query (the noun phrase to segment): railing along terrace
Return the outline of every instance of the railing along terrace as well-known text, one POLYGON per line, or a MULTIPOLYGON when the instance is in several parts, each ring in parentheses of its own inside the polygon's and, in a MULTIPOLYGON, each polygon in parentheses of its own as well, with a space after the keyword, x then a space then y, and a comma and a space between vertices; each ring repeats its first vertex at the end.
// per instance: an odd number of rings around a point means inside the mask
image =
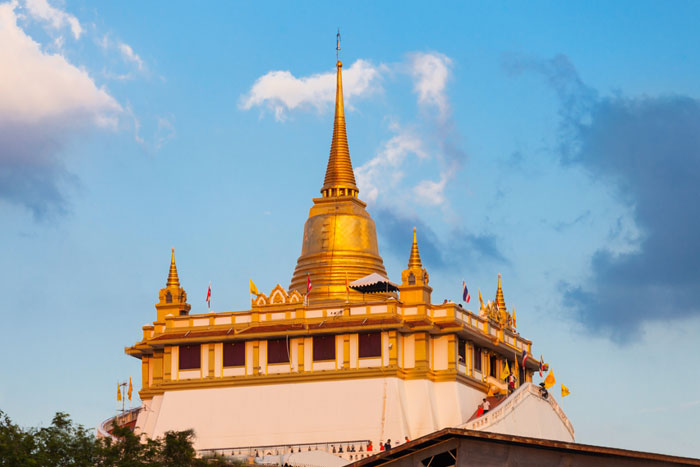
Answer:
POLYGON ((314 443, 304 443, 273 445, 246 446, 206 449, 199 450, 198 454, 203 457, 210 455, 221 455, 225 457, 252 457, 279 456, 298 452, 319 450, 324 451, 349 460, 358 460, 374 454, 378 451, 379 447, 374 448, 376 451, 367 452, 367 447, 370 441, 368 440, 350 440, 348 441, 330 441, 314 443))

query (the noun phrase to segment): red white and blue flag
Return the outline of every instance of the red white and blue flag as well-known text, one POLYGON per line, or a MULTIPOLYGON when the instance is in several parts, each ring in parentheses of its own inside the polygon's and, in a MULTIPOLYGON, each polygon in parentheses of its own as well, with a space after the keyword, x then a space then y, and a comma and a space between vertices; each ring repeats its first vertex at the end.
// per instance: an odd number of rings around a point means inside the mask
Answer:
POLYGON ((463 300, 466 304, 467 303, 470 301, 470 295, 465 282, 463 279, 462 289, 463 287, 462 294, 463 300))
POLYGON ((528 355, 526 350, 523 350, 522 355, 522 365, 524 369, 525 367, 525 365, 528 358, 528 355))
POLYGON ((211 301, 211 283, 209 283, 208 290, 206 298, 206 301, 208 305, 209 310, 210 309, 211 301))
POLYGON ((310 274, 307 274, 307 294, 311 291, 312 287, 312 285, 310 281, 310 274))
POLYGON ((541 379, 543 377, 543 373, 544 365, 542 354, 541 353, 541 358, 539 364, 539 375, 541 379))

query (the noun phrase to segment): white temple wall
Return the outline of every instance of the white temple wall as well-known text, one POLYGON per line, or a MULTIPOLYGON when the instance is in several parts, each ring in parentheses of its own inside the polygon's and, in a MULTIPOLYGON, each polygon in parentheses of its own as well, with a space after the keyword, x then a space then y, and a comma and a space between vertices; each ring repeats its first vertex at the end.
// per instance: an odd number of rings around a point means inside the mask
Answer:
POLYGON ((458 424, 457 415, 447 408, 460 406, 456 398, 467 396, 469 391, 478 392, 455 382, 436 383, 426 380, 406 380, 391 377, 379 378, 235 387, 169 391, 145 403, 136 426, 151 437, 160 437, 167 431, 194 428, 197 436, 194 446, 198 449, 320 442, 337 442, 355 440, 403 440, 405 435, 412 439, 444 427, 458 424))

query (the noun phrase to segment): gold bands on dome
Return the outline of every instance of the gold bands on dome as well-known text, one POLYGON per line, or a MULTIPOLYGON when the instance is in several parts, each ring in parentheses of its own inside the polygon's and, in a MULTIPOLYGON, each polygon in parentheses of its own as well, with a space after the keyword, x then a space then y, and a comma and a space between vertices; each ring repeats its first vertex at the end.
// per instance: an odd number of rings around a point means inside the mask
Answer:
POLYGON ((346 130, 346 125, 344 111, 341 68, 342 64, 338 59, 337 64, 337 83, 335 112, 333 136, 324 184, 321 190, 323 197, 349 196, 356 197, 359 191, 356 185, 355 179, 349 152, 346 130))
POLYGON ((416 268, 420 269, 422 268, 422 264, 417 243, 416 229, 414 226, 413 231, 413 240, 409 259, 408 264, 408 269, 416 268))
POLYGON ((172 248, 171 261, 166 287, 172 287, 179 288, 180 284, 176 266, 174 252, 174 248, 172 248))

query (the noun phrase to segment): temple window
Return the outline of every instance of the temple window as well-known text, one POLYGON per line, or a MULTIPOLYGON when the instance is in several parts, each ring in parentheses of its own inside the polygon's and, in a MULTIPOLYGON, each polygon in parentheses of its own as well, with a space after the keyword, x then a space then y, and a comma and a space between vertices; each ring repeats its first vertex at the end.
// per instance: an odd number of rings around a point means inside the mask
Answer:
POLYGON ((415 275, 411 272, 408 277, 408 284, 411 285, 415 285, 415 275))
POLYGON ((381 333, 374 332, 376 333, 362 333, 358 334, 358 354, 359 358, 380 357, 381 355, 381 333))
POLYGON ((201 353, 200 344, 190 345, 179 346, 179 369, 182 370, 196 369, 200 369, 201 365, 201 353))
POLYGON ((267 340, 267 360, 268 364, 283 363, 289 363, 289 350, 287 346, 287 339, 275 339, 273 340, 267 340))
POLYGON ((458 349, 459 363, 467 364, 466 363, 466 342, 464 339, 458 338, 458 349))
POLYGON ((498 365, 499 361, 497 357, 498 356, 492 355, 490 358, 490 362, 489 375, 495 378, 497 377, 498 365))
POLYGON ((327 335, 325 336, 313 336, 313 361, 336 360, 336 350, 335 335, 327 335))
POLYGON ((223 367, 245 366, 245 342, 236 342, 232 343, 223 343, 223 367))
POLYGON ((474 348, 474 369, 481 372, 482 370, 482 350, 480 347, 476 346, 474 348))
POLYGON ((166 303, 172 303, 172 295, 169 290, 166 294, 165 299, 166 303))

